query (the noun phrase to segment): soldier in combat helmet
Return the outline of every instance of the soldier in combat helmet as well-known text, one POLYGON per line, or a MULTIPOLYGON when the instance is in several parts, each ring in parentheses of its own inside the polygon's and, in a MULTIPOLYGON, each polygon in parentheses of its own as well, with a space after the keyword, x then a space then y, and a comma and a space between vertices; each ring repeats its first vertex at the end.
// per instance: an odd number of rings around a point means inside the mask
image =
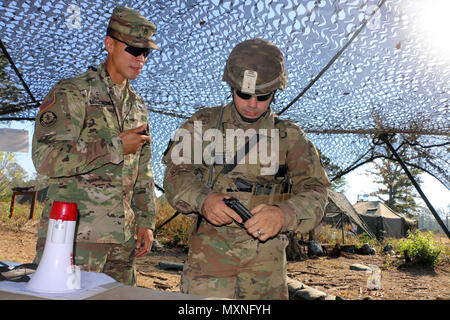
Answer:
MULTIPOLYGON (((226 146, 227 153, 214 153, 214 161, 186 161, 186 159, 195 159, 195 147, 192 154, 184 150, 180 160, 180 148, 173 137, 162 160, 166 165, 164 184, 168 201, 177 210, 185 214, 194 212, 198 214, 197 228, 190 238, 188 259, 183 270, 180 290, 185 293, 237 299, 288 299, 286 276, 286 258, 285 249, 288 243, 286 232, 306 233, 315 228, 322 219, 327 201, 327 188, 330 183, 316 149, 296 123, 278 118, 270 106, 278 89, 285 90, 287 79, 282 52, 273 43, 260 39, 251 39, 238 44, 232 51, 225 66, 223 80, 230 85, 233 101, 221 107, 205 108, 197 112, 176 131, 191 132, 191 144, 195 144, 199 134, 199 127, 204 132, 215 127, 226 137, 230 132, 266 129, 265 133, 278 137, 270 142, 279 146, 276 154, 277 170, 263 171, 268 164, 258 159, 252 163, 248 149, 241 161, 218 161, 223 158, 238 160, 234 157, 226 157, 230 145, 226 146), (243 219, 222 200, 235 197, 254 215, 242 225, 243 219)), ((200 153, 204 155, 209 144, 201 143, 200 153)), ((258 148, 258 155, 261 155, 261 139, 258 148)), ((233 146, 233 152, 240 150, 233 146)))
POLYGON ((78 76, 58 82, 48 94, 39 109, 36 119, 32 150, 32 158, 37 172, 50 177, 48 193, 39 228, 34 263, 39 263, 43 252, 51 207, 54 201, 76 202, 79 213, 75 237, 74 262, 81 270, 104 273, 123 283, 134 286, 136 282, 135 258, 149 254, 153 241, 153 232, 156 219, 155 196, 151 166, 151 142, 148 125, 149 115, 143 100, 132 88, 128 80, 137 79, 151 49, 159 49, 152 38, 157 27, 135 10, 120 6, 113 10, 104 42, 107 53, 106 61, 78 76))

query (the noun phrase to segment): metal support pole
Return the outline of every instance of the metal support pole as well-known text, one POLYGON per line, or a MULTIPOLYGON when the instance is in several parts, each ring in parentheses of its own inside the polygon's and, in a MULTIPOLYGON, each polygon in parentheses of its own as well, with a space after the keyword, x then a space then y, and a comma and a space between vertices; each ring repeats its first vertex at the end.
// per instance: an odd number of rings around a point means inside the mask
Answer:
POLYGON ((179 215, 181 213, 178 211, 176 211, 171 217, 162 223, 162 224, 155 228, 154 235, 156 235, 157 231, 158 231, 165 225, 171 221, 179 215))
MULTIPOLYGON (((157 227, 155 228, 154 235, 156 238, 156 233, 165 225, 171 221, 179 215, 181 213, 178 211, 176 211, 172 216, 162 223, 157 227)), ((155 187, 161 191, 163 193, 165 193, 164 189, 155 183, 154 182, 155 187)))
POLYGON ((449 231, 431 204, 410 172, 398 154, 389 141, 387 134, 382 134, 377 137, 381 140, 386 144, 397 160, 400 164, 410 180, 420 195, 431 212, 444 232, 450 240, 450 233, 449 231))
POLYGON ((35 98, 34 97, 30 89, 25 81, 22 76, 11 57, 8 52, 1 39, 0 40, 0 48, 9 62, 11 66, 15 72, 22 84, 24 88, 31 98, 34 104, 38 107, 39 105, 35 98))

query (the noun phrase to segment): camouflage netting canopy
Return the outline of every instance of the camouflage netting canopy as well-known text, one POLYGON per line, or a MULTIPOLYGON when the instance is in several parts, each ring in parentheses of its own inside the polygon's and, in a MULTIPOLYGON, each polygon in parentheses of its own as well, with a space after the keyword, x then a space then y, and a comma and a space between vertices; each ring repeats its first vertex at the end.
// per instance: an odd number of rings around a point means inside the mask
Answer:
POLYGON ((377 143, 376 137, 383 133, 395 134, 392 145, 407 159, 407 164, 427 171, 449 188, 450 184, 449 164, 450 128, 450 55, 447 28, 439 27, 439 22, 448 22, 449 1, 397 0, 228 0, 124 1, 47 0, 43 1, 1 1, 0 6, 0 38, 2 42, 0 65, 0 118, 5 119, 33 119, 38 105, 57 81, 86 71, 88 66, 100 63, 106 56, 103 42, 109 17, 116 5, 125 5, 136 9, 158 26, 154 38, 161 50, 152 52, 141 75, 132 84, 145 100, 150 110, 154 157, 152 163, 157 183, 162 184, 163 167, 161 158, 173 131, 200 107, 217 105, 231 100, 229 88, 221 79, 226 59, 233 47, 243 40, 258 37, 274 42, 284 52, 288 76, 288 88, 277 95, 274 110, 299 124, 320 150, 339 170, 329 175, 334 178, 376 158, 391 157, 383 144, 377 143), (437 6, 443 3, 447 5, 446 10, 437 6))

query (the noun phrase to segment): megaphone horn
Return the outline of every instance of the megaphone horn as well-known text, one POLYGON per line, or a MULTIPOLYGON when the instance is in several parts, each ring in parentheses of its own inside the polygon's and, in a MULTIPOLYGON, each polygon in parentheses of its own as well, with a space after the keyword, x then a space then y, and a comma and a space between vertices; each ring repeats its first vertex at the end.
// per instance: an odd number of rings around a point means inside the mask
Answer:
POLYGON ((81 275, 79 269, 74 267, 73 262, 73 249, 75 228, 77 217, 77 207, 76 203, 54 201, 51 209, 46 241, 43 254, 35 273, 31 277, 26 286, 27 289, 37 292, 56 293, 62 293, 80 289, 81 279, 81 275))

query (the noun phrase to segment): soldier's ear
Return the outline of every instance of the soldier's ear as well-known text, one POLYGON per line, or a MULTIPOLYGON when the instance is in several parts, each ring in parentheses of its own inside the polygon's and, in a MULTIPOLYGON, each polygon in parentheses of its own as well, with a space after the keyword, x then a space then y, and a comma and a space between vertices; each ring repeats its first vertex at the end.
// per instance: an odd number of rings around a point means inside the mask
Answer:
POLYGON ((108 36, 106 36, 104 42, 105 46, 105 50, 106 49, 108 53, 111 53, 113 49, 114 45, 114 42, 112 38, 108 36))

